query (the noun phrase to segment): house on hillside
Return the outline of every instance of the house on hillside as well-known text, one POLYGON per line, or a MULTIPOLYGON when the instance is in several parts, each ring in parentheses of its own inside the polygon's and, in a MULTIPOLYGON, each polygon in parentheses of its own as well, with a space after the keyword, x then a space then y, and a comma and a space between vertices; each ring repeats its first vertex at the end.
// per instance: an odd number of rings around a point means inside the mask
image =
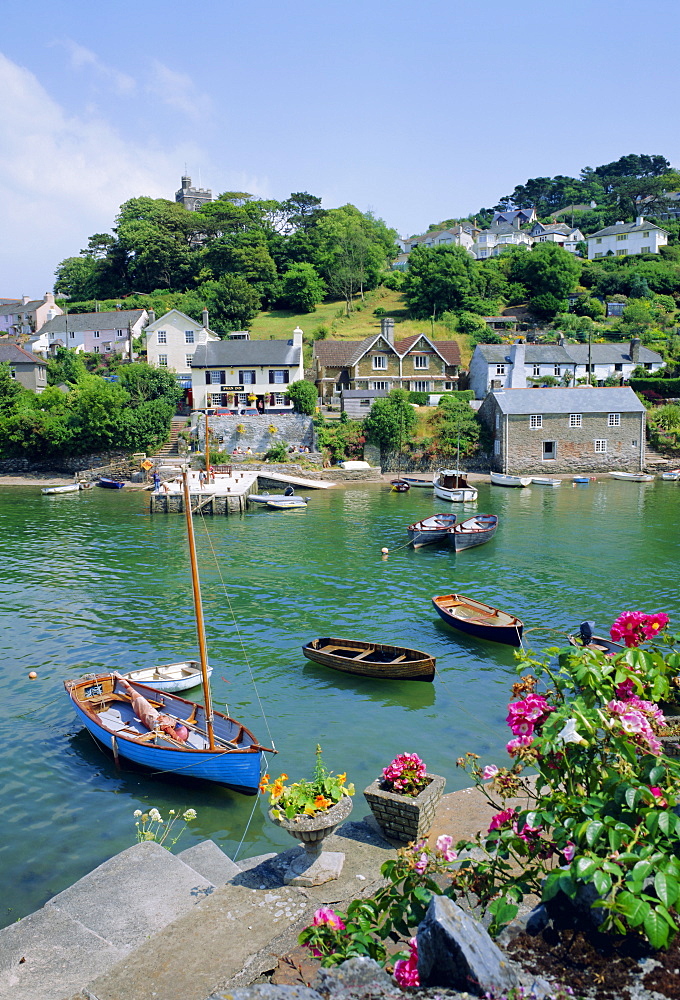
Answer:
POLYGON ((517 227, 535 222, 537 218, 535 208, 531 208, 509 209, 495 212, 492 221, 491 225, 506 224, 517 227))
POLYGON ((293 407, 286 394, 288 385, 304 378, 303 357, 303 331, 297 327, 289 340, 251 341, 243 338, 201 342, 196 346, 191 363, 192 405, 195 410, 213 407, 256 408, 263 413, 269 410, 290 411, 293 407))
POLYGON ((546 378, 555 378, 566 382, 567 376, 572 387, 581 379, 586 378, 590 369, 593 380, 600 384, 612 377, 627 380, 635 367, 643 364, 651 373, 663 367, 664 362, 659 354, 641 346, 637 337, 628 344, 567 344, 563 337, 554 344, 528 344, 517 342, 511 345, 477 344, 469 366, 469 384, 477 399, 483 399, 489 391, 508 388, 517 389, 530 387, 546 378))
POLYGON ((0 307, 0 335, 4 333, 14 337, 30 337, 40 331, 47 322, 57 316, 62 315, 63 310, 56 304, 53 292, 47 292, 42 300, 31 300, 27 295, 18 300, 2 300, 0 307))
POLYGON ((185 392, 185 402, 190 405, 189 394, 191 390, 191 367, 194 354, 199 344, 219 341, 220 337, 208 328, 208 311, 203 309, 201 324, 177 309, 172 309, 157 319, 153 310, 149 311, 149 322, 144 331, 148 363, 155 367, 164 368, 175 373, 178 382, 185 392))
POLYGON ((115 353, 121 354, 125 357, 132 358, 132 339, 140 337, 149 315, 145 309, 81 313, 63 314, 47 322, 36 339, 46 346, 46 351, 53 353, 59 346, 95 354, 109 355, 115 353))
POLYGON ((506 223, 493 224, 486 230, 479 232, 473 245, 471 251, 478 260, 498 255, 513 246, 525 246, 529 249, 533 244, 533 240, 529 233, 512 224, 506 223))
POLYGON ((0 363, 9 363, 11 376, 25 388, 37 393, 42 393, 47 385, 47 375, 45 359, 37 356, 17 344, 7 341, 0 341, 0 363))
POLYGON ((571 253, 577 253, 579 244, 585 240, 583 233, 577 228, 572 227, 564 223, 545 224, 537 221, 529 231, 529 234, 535 242, 555 242, 571 253))
POLYGON ((314 345, 315 380, 320 397, 328 399, 346 390, 369 390, 380 392, 398 388, 419 392, 440 393, 457 388, 461 358, 456 341, 435 341, 423 334, 412 336, 399 341, 394 340, 394 320, 387 317, 381 320, 381 332, 373 334, 362 341, 345 341, 317 340, 314 345))
POLYGON ((637 216, 635 223, 628 223, 618 222, 614 225, 602 229, 587 237, 589 260, 610 256, 623 256, 648 253, 658 253, 660 248, 668 244, 668 232, 652 223, 645 221, 644 216, 637 216))
POLYGON ((486 424, 493 438, 492 470, 512 474, 563 474, 613 470, 642 471, 645 461, 645 433, 646 409, 630 387, 602 388, 583 386, 574 388, 524 389, 494 390, 487 395, 479 410, 480 419, 486 424))

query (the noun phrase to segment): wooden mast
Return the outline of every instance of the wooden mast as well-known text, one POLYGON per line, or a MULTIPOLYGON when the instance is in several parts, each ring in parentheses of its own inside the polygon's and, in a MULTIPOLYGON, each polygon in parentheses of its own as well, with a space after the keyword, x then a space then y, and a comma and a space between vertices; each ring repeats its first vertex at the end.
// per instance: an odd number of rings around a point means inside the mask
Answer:
POLYGON ((189 545, 196 624, 200 658, 207 731, 210 750, 216 749, 214 738, 213 720, 214 720, 208 674, 207 650, 197 563, 195 540, 188 479, 188 473, 185 467, 183 471, 183 493, 189 545))

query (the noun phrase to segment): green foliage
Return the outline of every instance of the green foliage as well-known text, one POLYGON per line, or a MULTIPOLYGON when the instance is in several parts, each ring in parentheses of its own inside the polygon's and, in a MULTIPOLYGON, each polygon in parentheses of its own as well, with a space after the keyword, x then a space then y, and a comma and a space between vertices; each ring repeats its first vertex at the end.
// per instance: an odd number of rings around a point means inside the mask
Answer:
POLYGON ((409 402, 421 406, 427 405, 429 397, 429 393, 425 392, 409 391, 408 396, 409 402))
POLYGON ((285 462, 288 458, 288 449, 284 442, 278 442, 271 446, 267 451, 264 456, 266 460, 279 463, 285 462))
POLYGON ((279 301, 282 306, 297 312, 313 312, 317 304, 322 301, 325 293, 325 284, 311 264, 307 263, 298 263, 292 265, 284 274, 281 281, 281 291, 279 301))
POLYGON ((606 308, 600 300, 591 296, 587 296, 577 301, 573 308, 573 312, 578 316, 583 317, 587 317, 593 320, 597 320, 603 318, 606 313, 606 308))
POLYGON ((316 437, 319 450, 330 456, 333 462, 337 463, 347 458, 362 459, 365 440, 363 425, 362 421, 351 420, 344 411, 340 417, 340 421, 316 421, 316 437))
POLYGON ((390 290, 399 291, 403 288, 406 278, 405 272, 398 270, 390 272, 383 277, 382 282, 383 285, 390 290))
POLYGON ((514 256, 510 270, 510 278, 523 284, 532 296, 529 304, 533 312, 541 318, 552 319, 564 306, 566 295, 576 286, 581 270, 581 263, 556 243, 536 243, 530 253, 514 256))
POLYGON ((472 410, 467 399, 460 398, 463 393, 443 395, 435 411, 429 419, 428 424, 432 430, 433 444, 438 454, 445 458, 457 455, 458 443, 460 439, 460 455, 465 456, 472 455, 479 450, 482 439, 483 427, 476 412, 472 410))
POLYGON ((283 774, 269 784, 269 775, 264 776, 260 785, 260 791, 264 794, 269 793, 272 816, 292 820, 297 816, 313 816, 320 812, 326 812, 344 797, 354 795, 354 784, 346 784, 346 774, 334 774, 328 771, 323 763, 321 746, 317 745, 313 779, 302 779, 287 786, 284 782, 288 775, 283 774))
POLYGON ((670 431, 675 431, 680 430, 680 405, 676 404, 666 404, 656 408, 649 414, 648 420, 663 430, 670 431))
POLYGON ((641 378, 636 378, 630 377, 629 382, 630 386, 637 392, 641 393, 650 392, 655 392, 658 396, 666 398, 675 398, 680 397, 680 378, 669 379, 665 378, 653 378, 649 377, 641 378))
POLYGON ((7 362, 0 362, 0 414, 12 412, 22 393, 22 386, 11 374, 11 365, 7 362))
POLYGON ((287 391, 287 395, 293 403, 296 412, 310 415, 314 413, 318 403, 318 395, 316 387, 313 383, 306 380, 299 380, 290 384, 287 391))
POLYGON ((393 389, 387 397, 377 398, 374 402, 370 413, 364 421, 364 429, 367 439, 386 449, 399 447, 407 441, 416 423, 415 413, 408 399, 408 393, 402 389, 393 389))
POLYGON ((478 266, 469 253, 461 246, 441 245, 430 248, 417 246, 409 256, 409 265, 404 284, 404 294, 411 313, 418 318, 429 318, 448 310, 467 309, 469 303, 480 296, 484 286, 478 266))
POLYGON ((81 353, 59 346, 56 351, 55 356, 47 359, 47 381, 49 385, 71 384, 75 386, 85 375, 87 370, 81 353))

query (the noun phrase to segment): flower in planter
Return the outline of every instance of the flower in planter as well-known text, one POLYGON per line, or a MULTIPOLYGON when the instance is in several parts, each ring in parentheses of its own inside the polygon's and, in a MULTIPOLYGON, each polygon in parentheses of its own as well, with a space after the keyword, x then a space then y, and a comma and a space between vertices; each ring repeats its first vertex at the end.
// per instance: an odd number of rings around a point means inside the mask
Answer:
POLYGON ((426 787, 428 783, 426 766, 422 759, 416 754, 408 754, 404 753, 397 756, 383 771, 382 788, 386 790, 415 797, 426 787))
POLYGON ((313 780, 303 779, 286 786, 287 774, 282 774, 270 783, 270 775, 264 775, 260 785, 260 792, 270 794, 270 804, 274 807, 271 814, 277 819, 298 819, 327 811, 345 796, 351 796, 355 793, 353 784, 346 784, 346 773, 334 775, 325 768, 321 755, 321 747, 317 745, 313 780))

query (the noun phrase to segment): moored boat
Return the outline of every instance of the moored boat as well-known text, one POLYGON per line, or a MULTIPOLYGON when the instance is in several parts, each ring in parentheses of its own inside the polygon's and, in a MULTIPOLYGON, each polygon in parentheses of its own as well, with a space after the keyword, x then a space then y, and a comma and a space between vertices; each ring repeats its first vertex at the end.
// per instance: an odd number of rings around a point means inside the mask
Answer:
POLYGON ((387 644, 327 637, 312 640, 302 647, 303 654, 310 660, 346 673, 383 679, 433 681, 435 672, 435 658, 422 651, 387 644))
POLYGON ((542 485, 556 488, 561 485, 561 480, 555 478, 545 477, 531 477, 532 484, 538 485, 542 485))
POLYGON ((669 470, 661 473, 661 479, 665 481, 676 481, 680 480, 680 470, 669 470))
POLYGON ((592 481, 595 481, 595 477, 585 476, 576 476, 571 480, 575 484, 579 484, 583 485, 588 484, 592 481))
POLYGON ((391 491, 396 492, 404 493, 409 491, 410 487, 409 483, 403 478, 391 480, 391 491))
POLYGON ((307 498, 287 496, 281 497, 269 497, 266 503, 267 509, 286 510, 302 509, 306 508, 308 502, 307 498))
POLYGON ((103 488, 112 489, 121 489, 124 487, 125 483, 108 477, 99 477, 97 481, 96 485, 103 488))
POLYGON ((441 499, 451 502, 473 502, 477 500, 478 492, 476 488, 470 485, 460 470, 441 469, 434 475, 433 484, 435 496, 441 499))
POLYGON ((498 519, 497 515, 479 514, 451 527, 448 531, 448 539, 457 552, 483 544, 492 539, 498 527, 498 519))
POLYGON ((425 488, 432 489, 433 485, 432 480, 427 480, 413 477, 403 476, 401 480, 405 482, 412 488, 425 488))
POLYGON ((614 479, 641 483, 646 482, 651 482, 655 479, 654 475, 643 473, 636 473, 621 471, 613 471, 608 474, 614 479))
POLYGON ((523 477, 515 475, 490 472, 490 482, 494 485, 508 487, 527 487, 531 485, 532 477, 523 477))
POLYGON ((585 621, 580 625, 578 633, 573 633, 568 635, 569 644, 579 648, 586 648, 593 651, 599 652, 603 652, 610 655, 620 653, 625 651, 626 647, 609 639, 594 635, 592 629, 595 622, 585 621))
POLYGON ((482 638, 517 647, 521 646, 523 627, 522 621, 514 615, 501 611, 483 602, 457 594, 432 597, 432 601, 439 616, 450 626, 468 635, 478 638, 482 638))
POLYGON ((448 532, 455 524, 458 516, 454 514, 441 513, 432 515, 408 526, 407 531, 412 544, 416 548, 441 541, 448 542, 448 532))
MULTIPOLYGON (((152 686, 159 690, 174 692, 190 689, 201 684, 202 678, 200 661, 186 660, 175 663, 140 668, 123 673, 122 676, 129 681, 152 686)), ((212 674, 212 667, 208 667, 207 674, 209 678, 212 674)))
POLYGON ((42 488, 40 493, 48 495, 54 495, 78 492, 80 488, 78 484, 69 484, 65 485, 42 488))

